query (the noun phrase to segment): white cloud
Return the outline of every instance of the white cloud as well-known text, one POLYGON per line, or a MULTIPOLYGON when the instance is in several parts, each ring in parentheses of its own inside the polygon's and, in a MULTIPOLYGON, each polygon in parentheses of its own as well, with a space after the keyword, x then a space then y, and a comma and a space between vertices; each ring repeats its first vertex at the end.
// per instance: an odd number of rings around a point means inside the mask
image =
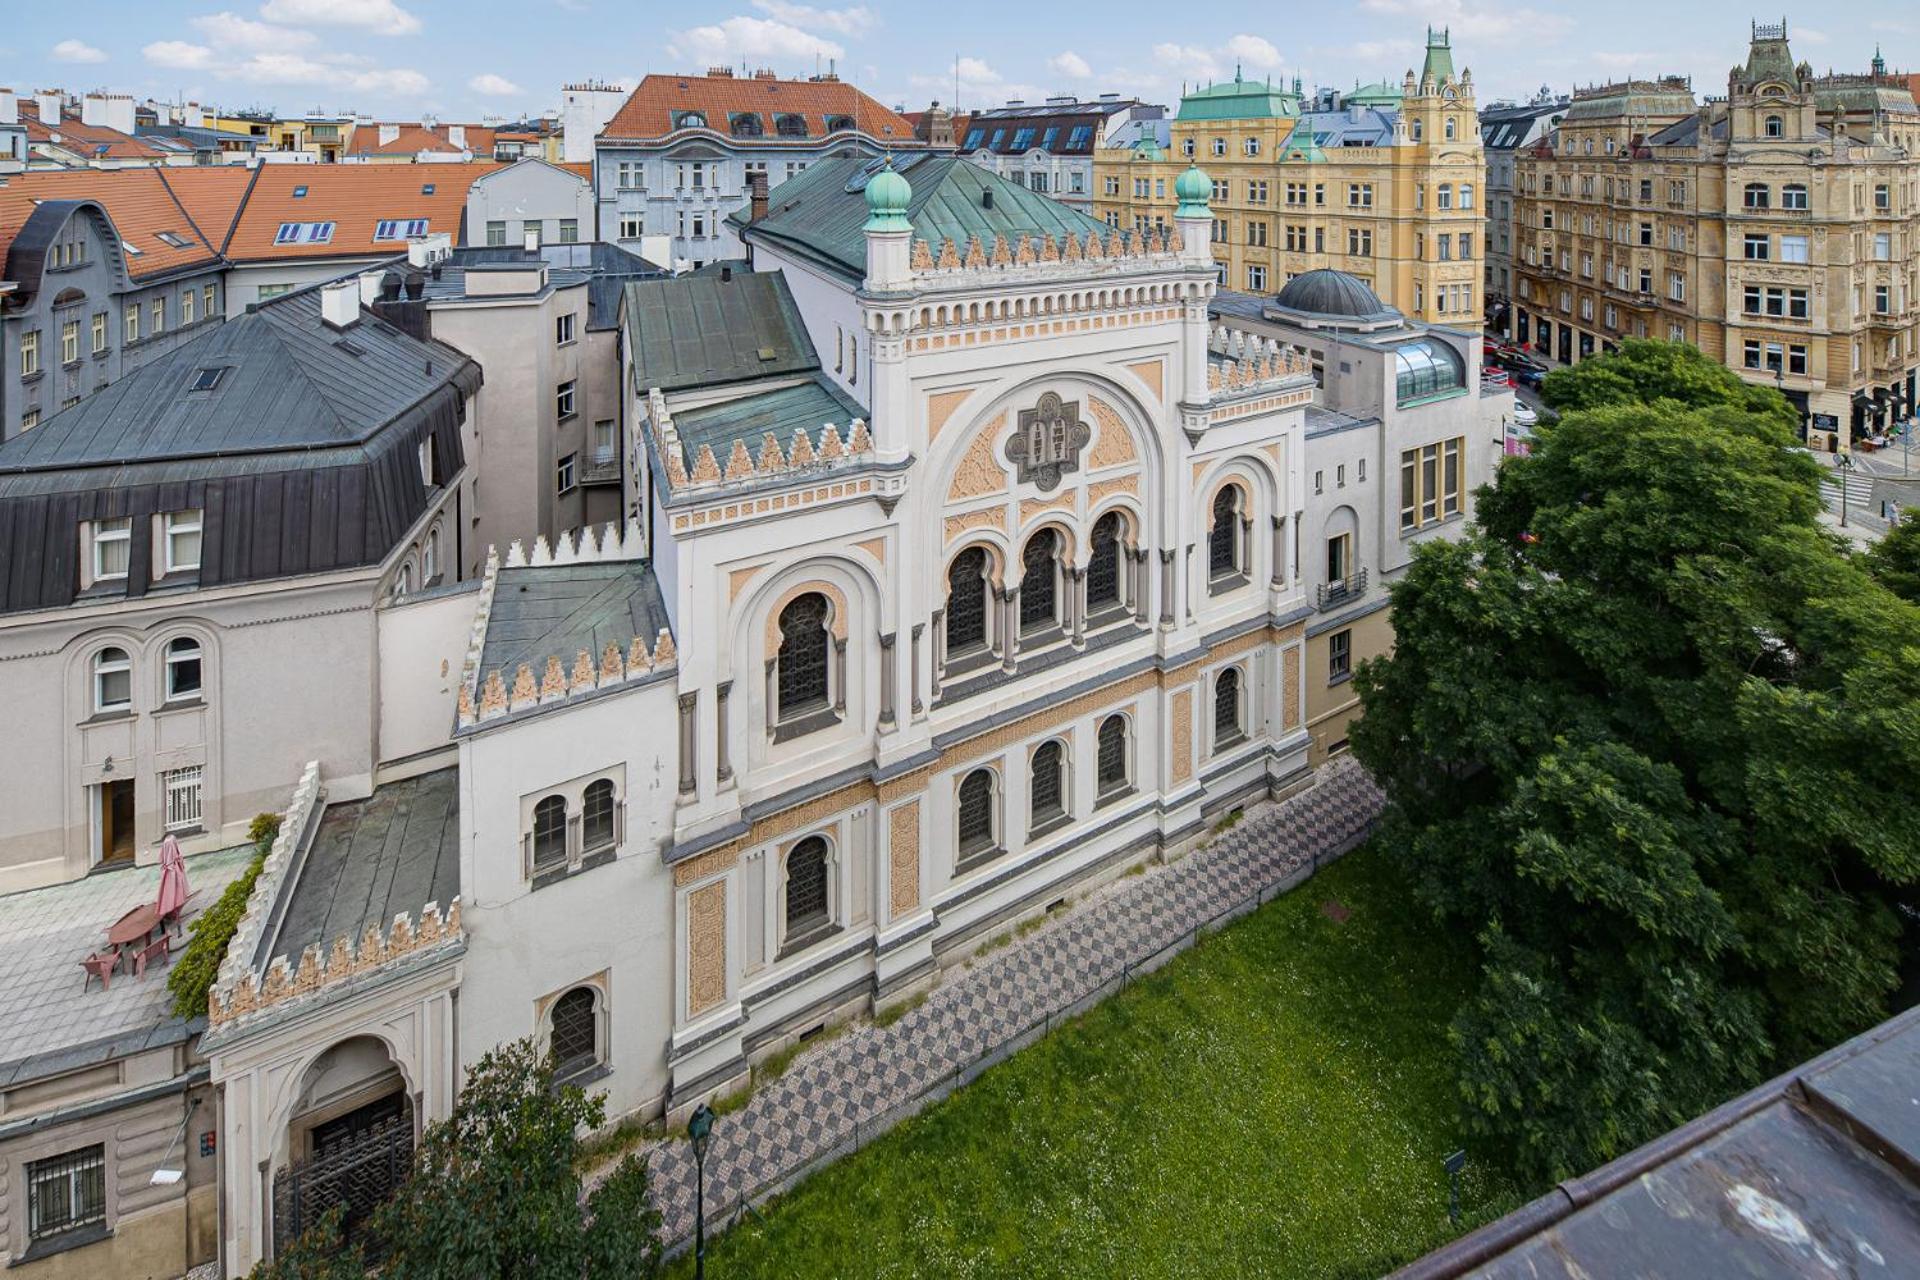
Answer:
POLYGON ((171 69, 203 69, 212 65, 213 51, 208 47, 177 40, 168 40, 151 43, 143 47, 142 53, 147 62, 156 67, 171 69))
POLYGON ((1268 71, 1278 69, 1282 64, 1283 60, 1279 51, 1272 43, 1261 37, 1244 33, 1235 35, 1228 40, 1222 51, 1247 70, 1268 71))
POLYGON ((417 17, 391 0, 266 0, 259 11, 262 18, 274 23, 349 26, 365 28, 377 34, 402 35, 420 31, 422 24, 417 17))
POLYGON ((1350 47, 1350 53, 1356 58, 1375 63, 1390 63, 1396 67, 1403 66, 1407 61, 1415 59, 1423 51, 1418 43, 1409 39, 1390 38, 1380 40, 1360 41, 1350 47))
POLYGON ((1066 50, 1050 59, 1048 64, 1051 69, 1060 74, 1071 79, 1088 79, 1092 77, 1092 69, 1085 59, 1071 50, 1066 50))
POLYGON ((1457 49, 1463 44, 1496 44, 1523 40, 1535 46, 1570 29, 1573 20, 1563 14, 1554 14, 1524 7, 1505 6, 1485 0, 1361 0, 1361 10, 1427 24, 1449 31, 1457 49))
POLYGON ((469 89, 477 93, 493 96, 517 96, 524 92, 520 86, 502 76, 490 72, 473 76, 467 83, 469 89))
POLYGON ((1825 45, 1831 43, 1831 38, 1826 32, 1804 26, 1795 26, 1791 31, 1793 43, 1800 44, 1825 45))
POLYGON ((778 21, 802 29, 829 31, 842 36, 857 37, 872 29, 878 23, 875 14, 865 6, 853 6, 841 9, 822 9, 785 0, 753 0, 754 7, 778 21))
POLYGON ((83 64, 99 63, 107 60, 107 55, 101 50, 76 39, 65 39, 52 46, 51 55, 56 61, 83 64))
POLYGON ((227 11, 192 18, 192 24, 200 34, 212 44, 220 47, 249 50, 280 51, 311 46, 317 38, 311 32, 297 28, 256 21, 227 11))
POLYGON ((318 58, 286 53, 257 53, 226 70, 236 79, 266 84, 324 85, 365 93, 384 93, 396 96, 417 96, 426 92, 430 86, 428 78, 417 70, 406 68, 361 67, 364 59, 331 56, 318 58))
POLYGON ((1252 77, 1278 72, 1286 63, 1279 50, 1264 37, 1238 32, 1220 46, 1212 47, 1165 42, 1154 45, 1153 58, 1168 72, 1188 81, 1223 80, 1237 72, 1252 77))
POLYGON ((1018 100, 1033 104, 1043 100, 1050 91, 1042 87, 1007 80, 997 69, 978 57, 965 56, 958 58, 953 69, 941 74, 917 74, 909 77, 910 86, 944 102, 956 91, 956 74, 958 79, 958 98, 950 105, 973 109, 997 107, 1005 101, 1018 100))
POLYGON ((674 34, 666 48, 674 58, 701 66, 732 64, 744 60, 799 62, 817 58, 839 58, 846 52, 841 45, 783 22, 738 15, 717 24, 700 26, 674 34))

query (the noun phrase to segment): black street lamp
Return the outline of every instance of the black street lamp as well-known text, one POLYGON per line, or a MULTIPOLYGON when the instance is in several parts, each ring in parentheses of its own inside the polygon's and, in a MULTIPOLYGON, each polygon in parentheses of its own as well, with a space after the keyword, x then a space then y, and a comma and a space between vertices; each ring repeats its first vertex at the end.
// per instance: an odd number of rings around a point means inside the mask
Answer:
POLYGON ((696 1280, 704 1280, 705 1241, 704 1236, 704 1162, 716 1114, 702 1101, 688 1120, 688 1134, 696 1162, 696 1245, 695 1250, 696 1280))

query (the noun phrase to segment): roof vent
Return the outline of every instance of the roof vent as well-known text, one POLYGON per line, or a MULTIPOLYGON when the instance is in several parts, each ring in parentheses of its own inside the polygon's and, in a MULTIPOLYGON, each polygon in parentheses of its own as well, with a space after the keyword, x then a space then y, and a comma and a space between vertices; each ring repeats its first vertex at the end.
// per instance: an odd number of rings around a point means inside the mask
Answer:
POLYGON ((723 264, 720 271, 720 278, 723 283, 731 283, 733 276, 732 268, 730 264, 723 264))
POLYGON ((981 208, 989 210, 993 209, 994 205, 993 191, 990 189, 982 190, 981 199, 981 208))
POLYGON ((758 359, 762 361, 773 361, 776 357, 776 352, 774 348, 770 347, 761 347, 757 349, 758 359))

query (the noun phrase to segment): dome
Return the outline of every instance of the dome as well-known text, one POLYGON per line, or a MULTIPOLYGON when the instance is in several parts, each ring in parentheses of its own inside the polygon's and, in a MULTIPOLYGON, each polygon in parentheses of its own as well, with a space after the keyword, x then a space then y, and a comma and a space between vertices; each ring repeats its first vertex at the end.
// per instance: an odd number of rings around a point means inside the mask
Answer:
POLYGON ((1175 194, 1181 203, 1175 214, 1176 218, 1199 217, 1211 217, 1208 201, 1212 193, 1212 183, 1206 174, 1195 165, 1191 166, 1177 178, 1175 184, 1175 194))
POLYGON ((904 177, 893 170, 889 157, 888 165, 872 176, 865 185, 865 196, 869 217, 862 229, 868 231, 902 231, 912 229, 905 215, 912 195, 910 184, 904 177))
POLYGON ((1379 319, 1397 315, 1368 285, 1352 275, 1336 270, 1323 268, 1306 272, 1289 280, 1276 296, 1275 305, 1288 310, 1316 315, 1360 319, 1379 319))

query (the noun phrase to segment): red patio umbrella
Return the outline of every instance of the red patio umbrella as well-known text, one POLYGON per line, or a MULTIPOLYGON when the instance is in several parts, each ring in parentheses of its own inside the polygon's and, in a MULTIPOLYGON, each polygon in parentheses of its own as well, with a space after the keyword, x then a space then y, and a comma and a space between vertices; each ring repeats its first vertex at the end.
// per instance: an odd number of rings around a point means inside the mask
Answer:
POLYGON ((162 842, 160 853, 161 878, 156 906, 160 917, 164 921, 174 916, 183 908, 189 897, 189 892, 184 859, 177 839, 169 833, 162 842))

